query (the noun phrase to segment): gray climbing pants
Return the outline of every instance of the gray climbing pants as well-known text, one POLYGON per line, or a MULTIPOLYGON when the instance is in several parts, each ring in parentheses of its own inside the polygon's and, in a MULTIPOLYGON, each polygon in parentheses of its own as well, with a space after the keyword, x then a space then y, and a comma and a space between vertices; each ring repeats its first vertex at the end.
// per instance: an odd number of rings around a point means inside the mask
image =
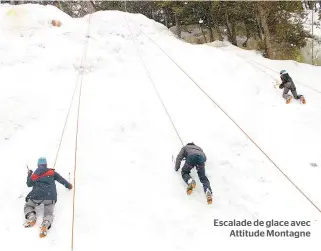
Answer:
POLYGON ((296 89, 295 85, 291 82, 288 82, 284 84, 283 97, 283 98, 287 100, 288 99, 290 95, 288 93, 290 90, 292 94, 295 99, 300 99, 302 95, 298 95, 296 89))
POLYGON ((35 208, 40 205, 43 204, 44 206, 44 212, 43 223, 44 223, 48 226, 46 227, 50 227, 53 221, 54 217, 53 213, 54 213, 55 200, 34 200, 28 199, 28 200, 25 204, 24 208, 24 212, 26 219, 28 216, 28 215, 32 214, 36 215, 36 213, 35 208))

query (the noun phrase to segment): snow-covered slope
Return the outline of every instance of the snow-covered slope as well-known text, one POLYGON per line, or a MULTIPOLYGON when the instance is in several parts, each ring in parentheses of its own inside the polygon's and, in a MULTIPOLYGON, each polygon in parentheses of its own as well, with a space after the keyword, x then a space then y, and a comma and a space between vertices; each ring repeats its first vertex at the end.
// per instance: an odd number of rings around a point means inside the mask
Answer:
POLYGON ((26 229, 22 228, 24 198, 29 190, 25 185, 27 163, 33 170, 38 156, 46 156, 53 167, 61 135, 74 90, 76 90, 62 143, 55 167, 60 174, 73 182, 77 112, 81 82, 79 71, 84 70, 79 121, 75 203, 74 250, 208 250, 216 248, 223 250, 246 250, 293 249, 318 250, 320 230, 320 213, 281 173, 227 116, 140 31, 146 33, 169 54, 200 86, 264 151, 320 209, 321 147, 320 87, 321 68, 288 61, 273 61, 264 59, 253 52, 243 51, 228 44, 218 47, 189 45, 178 40, 163 26, 143 16, 113 11, 99 12, 81 19, 72 19, 54 8, 35 5, 23 5, 12 11, 10 5, 0 5, 0 110, 0 164, 2 177, 0 193, 0 234, 4 250, 70 250, 73 200, 72 192, 59 185, 54 224, 46 239, 38 239, 38 228, 26 229), (208 158, 206 169, 214 194, 214 205, 207 205, 200 182, 192 195, 188 197, 179 172, 174 171, 172 157, 176 156, 182 145, 153 87, 156 88, 183 142, 193 141, 204 149, 208 158), (313 234, 308 238, 229 238, 230 227, 213 227, 213 219, 230 220, 311 220, 312 227, 288 227, 289 230, 309 230, 313 234), (298 91, 306 96, 307 105, 300 105, 297 101, 285 106, 280 90, 273 87, 280 69, 286 69, 294 78, 298 91), (88 45, 84 65, 80 68, 90 21, 88 45), (63 24, 59 28, 50 26, 51 19, 59 19, 63 24), (155 86, 152 84, 141 61, 140 55, 144 61, 155 86), (17 22, 13 27, 11 20, 17 22), (309 164, 316 163, 316 168, 309 164))

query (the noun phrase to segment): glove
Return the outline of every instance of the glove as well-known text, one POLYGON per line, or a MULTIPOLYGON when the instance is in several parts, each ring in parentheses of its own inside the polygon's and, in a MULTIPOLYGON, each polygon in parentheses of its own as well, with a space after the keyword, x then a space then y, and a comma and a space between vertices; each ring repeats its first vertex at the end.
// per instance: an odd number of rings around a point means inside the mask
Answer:
POLYGON ((175 165, 174 169, 176 172, 180 169, 178 167, 177 169, 175 165))
POLYGON ((284 84, 280 84, 279 87, 281 89, 285 88, 284 87, 284 84))
POLYGON ((69 184, 69 187, 67 187, 70 191, 73 187, 72 184, 69 184))

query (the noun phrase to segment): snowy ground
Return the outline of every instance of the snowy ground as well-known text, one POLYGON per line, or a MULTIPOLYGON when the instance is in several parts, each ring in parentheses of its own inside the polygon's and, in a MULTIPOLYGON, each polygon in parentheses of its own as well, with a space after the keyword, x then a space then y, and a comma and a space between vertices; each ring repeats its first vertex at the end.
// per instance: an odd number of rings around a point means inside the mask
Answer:
MULTIPOLYGON (((84 70, 79 123, 75 208, 74 250, 209 250, 219 246, 221 250, 254 250, 261 249, 318 250, 320 231, 320 213, 273 165, 243 133, 138 29, 147 34, 179 63, 198 83, 217 104, 225 110, 320 209, 321 147, 321 101, 320 68, 288 61, 273 61, 264 59, 254 52, 244 51, 227 44, 217 47, 189 45, 178 40, 165 28, 141 15, 129 15, 114 11, 96 13, 91 17, 90 36, 84 70), (208 158, 206 170, 214 192, 214 204, 207 205, 199 181, 195 193, 188 197, 179 173, 174 172, 172 158, 181 149, 181 144, 164 110, 140 60, 141 55, 158 91, 184 143, 193 141, 204 149, 208 158), (310 230, 313 236, 307 238, 229 238, 231 228, 213 227, 214 218, 225 220, 272 220, 309 220, 313 226, 286 228, 290 230, 310 230), (294 78, 298 91, 306 96, 307 104, 302 106, 297 101, 285 106, 280 90, 273 87, 280 69, 286 69, 294 78), (316 168, 309 164, 316 163, 316 168)), ((76 92, 55 169, 73 182, 76 121, 80 82, 79 69, 86 38, 89 16, 82 19, 72 19, 51 6, 26 5, 17 7, 13 15, 9 5, 0 5, 0 162, 2 177, 0 195, 0 234, 5 250, 71 250, 72 192, 59 185, 54 224, 46 239, 38 239, 38 228, 26 229, 22 228, 24 198, 29 191, 25 184, 27 163, 33 170, 38 156, 46 156, 52 166, 55 160, 61 134, 75 87, 76 92), (50 19, 60 19, 63 25, 59 28, 50 26, 50 19)))

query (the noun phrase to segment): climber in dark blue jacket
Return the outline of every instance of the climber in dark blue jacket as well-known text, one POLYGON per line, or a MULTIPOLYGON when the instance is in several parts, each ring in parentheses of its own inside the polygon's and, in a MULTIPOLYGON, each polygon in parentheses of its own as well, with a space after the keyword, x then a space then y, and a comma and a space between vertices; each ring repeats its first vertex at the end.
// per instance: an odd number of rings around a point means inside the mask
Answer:
POLYGON ((53 220, 53 216, 54 206, 57 200, 57 194, 55 181, 59 182, 67 188, 72 190, 72 185, 67 181, 53 169, 47 169, 47 162, 45 158, 38 158, 38 167, 34 172, 31 170, 28 171, 27 184, 28 187, 32 187, 32 191, 27 195, 26 199, 26 203, 24 207, 24 211, 26 220, 25 227, 30 227, 35 225, 37 217, 36 216, 35 207, 41 204, 45 205, 44 206, 44 216, 42 225, 42 229, 45 236, 46 230, 50 228, 53 220))

